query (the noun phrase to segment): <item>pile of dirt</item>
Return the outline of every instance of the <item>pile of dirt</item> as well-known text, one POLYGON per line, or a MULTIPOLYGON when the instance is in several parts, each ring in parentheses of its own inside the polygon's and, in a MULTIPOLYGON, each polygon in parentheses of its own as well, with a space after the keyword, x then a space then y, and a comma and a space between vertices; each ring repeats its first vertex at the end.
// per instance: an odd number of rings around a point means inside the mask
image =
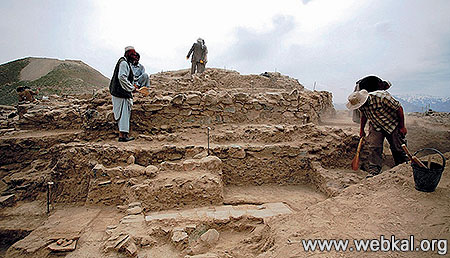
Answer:
POLYGON ((12 105, 18 103, 16 88, 20 86, 26 86, 35 89, 40 89, 37 98, 42 99, 54 94, 64 95, 71 94, 91 94, 95 90, 107 88, 109 84, 109 79, 93 68, 79 60, 60 60, 56 59, 27 57, 27 58, 17 60, 4 64, 0 65, 0 70, 2 73, 3 77, 0 81, 0 104, 5 105, 12 105))

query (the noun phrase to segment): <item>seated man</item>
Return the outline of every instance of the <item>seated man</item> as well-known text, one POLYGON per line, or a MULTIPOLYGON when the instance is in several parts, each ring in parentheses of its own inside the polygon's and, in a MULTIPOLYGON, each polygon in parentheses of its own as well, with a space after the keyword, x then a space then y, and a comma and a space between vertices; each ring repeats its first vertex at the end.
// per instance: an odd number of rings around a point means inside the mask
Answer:
POLYGON ((136 52, 136 59, 132 62, 131 67, 133 72, 134 78, 134 83, 138 88, 145 87, 149 87, 150 85, 149 76, 146 72, 145 74, 145 69, 143 65, 139 63, 140 57, 139 53, 136 52))
POLYGON ((31 90, 28 86, 18 86, 16 90, 18 95, 19 101, 20 102, 26 102, 26 101, 30 102, 34 102, 35 100, 34 95, 36 95, 39 93, 39 89, 35 91, 31 90))

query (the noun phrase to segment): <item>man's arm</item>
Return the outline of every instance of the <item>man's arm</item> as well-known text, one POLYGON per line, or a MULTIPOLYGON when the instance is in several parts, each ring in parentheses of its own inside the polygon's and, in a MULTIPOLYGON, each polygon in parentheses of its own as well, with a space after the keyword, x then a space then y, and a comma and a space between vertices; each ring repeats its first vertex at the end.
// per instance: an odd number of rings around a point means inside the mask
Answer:
POLYGON ((367 118, 364 113, 365 112, 360 112, 361 119, 360 122, 360 137, 365 137, 366 135, 364 130, 365 128, 365 126, 367 122, 367 118))
POLYGON ((397 110, 397 114, 399 121, 399 126, 400 132, 404 137, 407 133, 407 130, 405 126, 404 119, 404 112, 402 106, 400 106, 397 110))
POLYGON ((188 60, 190 56, 194 50, 194 48, 195 44, 193 44, 186 57, 188 60))
POLYGON ((128 76, 130 72, 130 68, 127 62, 123 61, 120 63, 118 75, 119 82, 122 88, 127 91, 129 92, 133 92, 135 89, 135 88, 128 80, 128 76))

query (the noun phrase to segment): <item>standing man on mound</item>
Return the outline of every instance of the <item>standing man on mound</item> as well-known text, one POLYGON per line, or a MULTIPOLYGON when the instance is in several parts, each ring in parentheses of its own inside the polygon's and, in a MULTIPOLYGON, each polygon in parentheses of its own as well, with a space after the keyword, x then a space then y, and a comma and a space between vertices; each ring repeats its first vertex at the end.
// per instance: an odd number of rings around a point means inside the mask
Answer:
POLYGON ((191 64, 192 62, 191 71, 191 75, 193 75, 197 71, 198 73, 202 73, 205 71, 205 67, 207 62, 207 55, 208 51, 205 42, 202 38, 198 38, 197 40, 198 41, 193 44, 186 57, 186 59, 190 59, 189 58, 192 53, 191 64))
POLYGON ((348 98, 347 108, 352 111, 357 109, 361 112, 360 129, 360 137, 365 137, 365 125, 369 119, 369 132, 367 140, 369 147, 369 163, 367 171, 371 176, 376 175, 381 173, 382 165, 383 143, 385 138, 388 140, 394 161, 396 165, 406 162, 408 159, 401 145, 407 143, 405 138, 407 131, 404 121, 404 113, 401 104, 395 99, 385 90, 377 90, 372 92, 362 89, 363 90, 353 92, 348 98))
POLYGON ((136 91, 136 86, 133 85, 134 77, 131 67, 131 64, 136 61, 137 55, 133 46, 129 46, 125 48, 124 57, 119 58, 114 70, 114 72, 109 87, 112 98, 114 117, 118 123, 119 131, 119 142, 126 142, 134 140, 134 137, 129 137, 129 124, 133 102, 132 93, 136 91))

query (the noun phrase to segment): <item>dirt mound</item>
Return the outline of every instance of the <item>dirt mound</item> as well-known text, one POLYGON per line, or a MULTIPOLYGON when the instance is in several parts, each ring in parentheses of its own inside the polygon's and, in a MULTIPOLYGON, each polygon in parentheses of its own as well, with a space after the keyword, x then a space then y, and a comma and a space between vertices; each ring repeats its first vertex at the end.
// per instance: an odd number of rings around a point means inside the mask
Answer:
POLYGON ((242 75, 236 71, 213 68, 208 68, 202 75, 194 75, 191 79, 190 71, 186 69, 173 72, 163 72, 152 75, 151 80, 152 87, 160 90, 183 91, 191 90, 205 92, 212 89, 215 90, 219 89, 221 90, 244 89, 248 93, 261 92, 268 89, 272 90, 292 90, 294 89, 303 90, 304 88, 297 80, 281 74, 272 72, 267 72, 261 75, 242 75))
POLYGON ((63 61, 55 59, 39 58, 30 58, 29 61, 30 61, 28 65, 24 68, 22 70, 20 73, 20 80, 27 81, 32 81, 38 79, 43 76, 44 76, 54 69, 57 66, 63 62, 63 61))
POLYGON ((1 65, 0 69, 4 75, 0 81, 0 92, 1 90, 0 104, 5 104, 9 105, 18 103, 16 88, 20 86, 27 86, 33 89, 40 88, 40 92, 37 97, 39 99, 46 98, 50 95, 57 94, 61 95, 72 94, 92 94, 93 90, 107 88, 110 80, 104 76, 99 72, 81 61, 73 60, 61 60, 45 58, 37 58, 29 57, 1 65))

